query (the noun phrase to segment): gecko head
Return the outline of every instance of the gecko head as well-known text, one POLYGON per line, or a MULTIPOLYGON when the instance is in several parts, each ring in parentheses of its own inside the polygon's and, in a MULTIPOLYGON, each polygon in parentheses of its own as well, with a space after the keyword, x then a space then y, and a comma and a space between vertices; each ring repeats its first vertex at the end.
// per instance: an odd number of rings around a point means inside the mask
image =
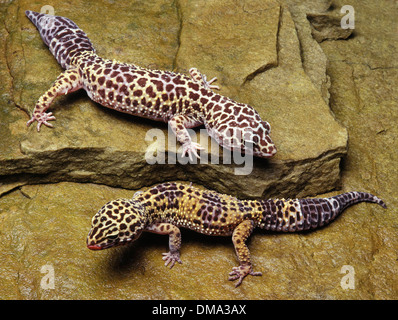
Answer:
POLYGON ((145 210, 139 201, 127 199, 117 199, 107 203, 96 213, 92 219, 92 224, 87 239, 87 247, 92 250, 99 250, 126 244, 137 239, 141 234, 146 225, 147 219, 145 210))
POLYGON ((207 115, 206 117, 205 126, 209 134, 221 145, 228 149, 241 152, 263 158, 273 157, 277 150, 270 136, 271 128, 268 122, 262 120, 260 116, 255 109, 248 105, 242 103, 238 103, 226 98, 224 106, 220 103, 216 105, 212 103, 208 105, 206 111, 207 115))
POLYGON ((265 158, 271 157, 278 151, 270 136, 271 128, 268 122, 261 120, 254 128, 250 128, 253 130, 251 136, 248 140, 252 142, 253 154, 255 156, 265 158))
POLYGON ((253 155, 257 157, 266 158, 271 157, 275 154, 277 150, 273 142, 270 137, 270 125, 264 121, 260 120, 257 122, 251 122, 252 126, 242 126, 226 129, 229 130, 228 134, 224 134, 232 141, 229 145, 233 146, 233 150, 239 150, 244 153, 253 155), (229 132, 233 132, 232 134, 229 132))

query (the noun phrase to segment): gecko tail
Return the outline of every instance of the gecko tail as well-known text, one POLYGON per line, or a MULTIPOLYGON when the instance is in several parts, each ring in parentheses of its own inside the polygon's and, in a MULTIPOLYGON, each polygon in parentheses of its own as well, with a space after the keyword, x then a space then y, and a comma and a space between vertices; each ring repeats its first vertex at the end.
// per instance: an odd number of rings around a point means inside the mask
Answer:
POLYGON ((43 40, 48 47, 55 35, 56 35, 61 31, 65 29, 80 29, 74 22, 67 18, 40 13, 28 10, 26 10, 25 13, 26 15, 37 28, 38 29, 43 40))
POLYGON ((387 207, 385 203, 379 198, 378 197, 366 192, 348 192, 330 198, 335 199, 336 199, 340 205, 340 210, 342 211, 346 209, 348 207, 354 204, 361 202, 369 202, 378 204, 384 208, 386 209, 387 207))
POLYGON ((68 18, 35 12, 26 9, 25 14, 38 29, 43 40, 62 67, 65 69, 69 68, 72 57, 80 52, 87 51, 96 52, 91 42, 87 36, 73 21, 68 18))
POLYGON ((387 208, 386 204, 379 198, 369 193, 363 192, 349 192, 327 198, 283 199, 268 200, 260 201, 260 205, 263 209, 261 221, 258 226, 263 229, 274 231, 293 232, 297 232, 307 230, 320 228, 328 224, 341 214, 347 208, 352 205, 362 202, 369 202, 378 204, 384 208, 387 208))
POLYGON ((369 193, 363 192, 358 192, 354 191, 345 193, 328 198, 310 199, 300 199, 301 210, 303 214, 305 229, 315 229, 328 224, 341 214, 347 208, 355 204, 362 202, 369 202, 378 204, 384 208, 387 208, 386 204, 379 198, 369 193))

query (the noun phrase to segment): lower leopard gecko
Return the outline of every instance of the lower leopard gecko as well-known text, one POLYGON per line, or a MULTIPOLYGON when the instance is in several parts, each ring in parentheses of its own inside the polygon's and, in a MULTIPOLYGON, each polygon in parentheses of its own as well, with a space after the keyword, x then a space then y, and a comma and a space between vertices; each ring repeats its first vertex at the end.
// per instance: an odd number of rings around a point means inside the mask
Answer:
POLYGON ((127 244, 137 239, 143 231, 166 235, 169 235, 169 252, 162 255, 166 265, 174 266, 175 262, 182 263, 180 259, 181 233, 179 227, 187 228, 204 234, 216 236, 231 236, 239 262, 239 266, 233 268, 228 280, 237 280, 236 286, 240 285, 243 279, 248 275, 259 276, 262 272, 254 272, 251 263, 249 250, 245 242, 251 234, 254 228, 259 228, 272 231, 295 232, 319 228, 331 222, 348 207, 359 202, 371 202, 376 203, 386 208, 385 203, 376 196, 363 192, 349 192, 328 198, 302 199, 248 200, 240 200, 234 197, 212 191, 204 191, 191 186, 178 183, 163 183, 151 188, 144 192, 137 192, 132 199, 119 199, 108 202, 98 211, 92 219, 92 225, 87 238, 87 248, 94 250, 98 250, 127 244))

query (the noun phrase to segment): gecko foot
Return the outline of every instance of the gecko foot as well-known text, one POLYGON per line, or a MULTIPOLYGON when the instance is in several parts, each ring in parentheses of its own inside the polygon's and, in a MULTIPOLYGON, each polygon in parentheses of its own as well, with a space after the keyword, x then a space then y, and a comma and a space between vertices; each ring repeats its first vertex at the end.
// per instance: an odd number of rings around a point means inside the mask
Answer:
POLYGON ((260 272, 253 272, 252 266, 250 265, 241 265, 238 267, 234 267, 232 268, 232 272, 229 273, 229 281, 233 281, 238 280, 238 281, 235 285, 235 287, 238 287, 242 282, 244 278, 248 275, 256 276, 260 276, 263 274, 260 272))
POLYGON ((219 90, 220 88, 216 85, 211 85, 213 82, 217 80, 217 78, 215 77, 208 81, 207 82, 207 77, 206 75, 199 72, 197 68, 191 68, 189 71, 190 74, 192 79, 195 81, 200 83, 203 84, 206 89, 215 89, 219 90))
POLYGON ((212 78, 211 80, 207 81, 207 79, 206 75, 202 75, 203 77, 203 79, 205 86, 206 87, 210 89, 215 89, 219 90, 220 88, 216 85, 211 85, 213 82, 217 80, 217 77, 212 78))
POLYGON ((47 122, 53 120, 57 119, 52 114, 52 112, 47 113, 43 112, 43 113, 36 115, 34 113, 32 117, 27 123, 28 128, 32 123, 36 121, 38 122, 37 126, 37 130, 39 133, 41 125, 43 124, 49 127, 53 127, 53 125, 47 122))
POLYGON ((173 253, 169 252, 161 254, 163 255, 162 261, 163 259, 165 262, 165 266, 167 266, 171 263, 172 264, 168 267, 171 269, 174 265, 176 261, 181 264, 182 264, 182 262, 180 258, 179 252, 178 251, 173 253))
POLYGON ((190 160, 193 161, 193 156, 197 157, 195 158, 200 158, 200 157, 197 152, 197 150, 200 150, 204 149, 200 144, 192 142, 187 143, 183 144, 182 149, 182 154, 184 157, 187 153, 190 160))

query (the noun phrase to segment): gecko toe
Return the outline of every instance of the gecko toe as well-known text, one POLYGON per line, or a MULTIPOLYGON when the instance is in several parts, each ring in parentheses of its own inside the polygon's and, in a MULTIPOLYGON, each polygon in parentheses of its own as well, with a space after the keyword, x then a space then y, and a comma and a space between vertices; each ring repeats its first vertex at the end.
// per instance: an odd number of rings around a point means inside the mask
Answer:
POLYGON ((231 281, 236 281, 237 279, 237 284, 236 282, 235 287, 238 287, 242 282, 244 278, 248 275, 256 276, 260 276, 263 274, 260 272, 254 272, 251 265, 241 265, 237 267, 233 267, 231 273, 230 271, 228 280, 231 281))
POLYGON ((175 262, 182 264, 182 262, 181 260, 178 252, 174 253, 168 252, 169 253, 164 253, 162 254, 163 256, 162 260, 166 261, 165 262, 165 266, 169 266, 170 270, 175 264, 175 262))

